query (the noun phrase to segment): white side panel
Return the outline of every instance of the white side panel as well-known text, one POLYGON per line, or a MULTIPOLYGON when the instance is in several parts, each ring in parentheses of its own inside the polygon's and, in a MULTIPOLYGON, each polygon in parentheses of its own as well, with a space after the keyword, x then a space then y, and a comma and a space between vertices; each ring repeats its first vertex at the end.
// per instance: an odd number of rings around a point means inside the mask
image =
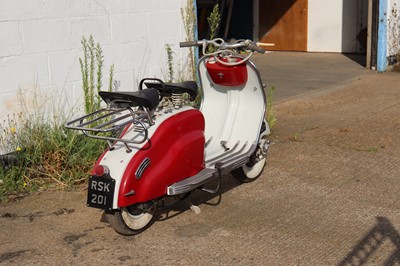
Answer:
POLYGON ((245 85, 235 87, 221 86, 213 83, 206 70, 204 61, 201 61, 199 66, 200 74, 202 81, 204 100, 201 110, 205 118, 205 136, 208 143, 205 152, 205 161, 227 154, 227 151, 220 142, 226 143, 225 147, 231 151, 235 150, 235 145, 237 145, 236 151, 243 147, 247 143, 245 147, 240 153, 242 154, 248 152, 253 144, 256 144, 259 136, 261 122, 263 121, 265 104, 262 85, 259 80, 257 73, 250 65, 247 65, 248 76, 248 80, 245 85))

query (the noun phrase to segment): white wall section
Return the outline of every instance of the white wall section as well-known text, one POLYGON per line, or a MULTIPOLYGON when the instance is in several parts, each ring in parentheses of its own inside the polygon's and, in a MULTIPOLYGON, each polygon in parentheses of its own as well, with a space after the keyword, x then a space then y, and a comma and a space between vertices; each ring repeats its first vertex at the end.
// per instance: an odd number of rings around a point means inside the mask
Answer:
POLYGON ((87 37, 91 34, 102 46, 104 58, 103 84, 108 84, 108 66, 115 64, 115 79, 120 82, 120 90, 133 90, 137 88, 137 82, 145 76, 165 78, 167 59, 164 44, 172 44, 176 61, 185 56, 188 51, 179 49, 179 41, 186 40, 181 18, 181 8, 186 4, 186 0, 170 0, 166 1, 150 0, 0 0, 0 120, 8 114, 17 113, 22 109, 16 93, 19 89, 29 100, 35 91, 45 92, 47 96, 43 99, 50 105, 55 103, 81 107, 81 75, 78 59, 83 56, 80 42, 83 35, 87 37))
POLYGON ((354 53, 365 52, 365 47, 361 44, 366 42, 367 14, 368 1, 362 0, 308 0, 308 51, 313 52, 333 52, 354 53))

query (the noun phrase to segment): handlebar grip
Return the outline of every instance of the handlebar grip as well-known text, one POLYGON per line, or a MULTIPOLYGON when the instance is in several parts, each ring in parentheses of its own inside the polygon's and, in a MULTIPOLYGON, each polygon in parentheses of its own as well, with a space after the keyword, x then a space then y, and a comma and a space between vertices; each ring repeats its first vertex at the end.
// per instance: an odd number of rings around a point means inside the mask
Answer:
POLYGON ((179 44, 181 48, 185 47, 189 47, 198 46, 198 42, 196 41, 187 41, 185 42, 180 42, 179 44))
POLYGON ((255 51, 259 53, 264 54, 266 51, 261 47, 260 47, 255 43, 251 43, 250 45, 249 43, 248 49, 253 50, 251 51, 255 51))

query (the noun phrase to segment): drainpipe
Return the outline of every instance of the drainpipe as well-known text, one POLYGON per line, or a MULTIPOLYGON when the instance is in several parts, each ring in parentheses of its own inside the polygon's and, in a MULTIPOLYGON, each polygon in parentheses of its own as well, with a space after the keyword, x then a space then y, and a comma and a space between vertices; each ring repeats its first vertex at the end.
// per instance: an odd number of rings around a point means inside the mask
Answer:
POLYGON ((373 12, 372 14, 373 8, 373 0, 368 0, 368 13, 367 34, 367 42, 366 61, 366 68, 371 69, 371 59, 372 41, 372 24, 373 12))
POLYGON ((377 52, 377 68, 378 72, 384 72, 386 71, 387 63, 387 10, 388 4, 387 0, 379 0, 379 14, 378 31, 377 52))

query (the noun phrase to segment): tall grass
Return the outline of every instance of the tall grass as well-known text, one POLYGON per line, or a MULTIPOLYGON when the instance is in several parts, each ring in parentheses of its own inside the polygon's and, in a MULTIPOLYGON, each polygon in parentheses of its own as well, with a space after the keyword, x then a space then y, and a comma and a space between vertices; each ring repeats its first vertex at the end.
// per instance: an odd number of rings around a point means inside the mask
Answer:
MULTIPOLYGON (((183 22, 186 35, 186 37, 185 41, 191 41, 195 40, 196 25, 197 23, 196 14, 194 6, 195 4, 193 0, 188 0, 185 8, 181 8, 181 17, 183 22)), ((195 57, 195 52, 193 47, 189 48, 189 65, 191 74, 191 78, 192 80, 196 80, 197 79, 197 75, 196 73, 197 69, 195 57)))
POLYGON ((2 146, 2 151, 8 151, 7 153, 0 156, 0 200, 6 199, 8 195, 24 192, 30 192, 42 188, 46 188, 50 186, 61 188, 67 188, 85 181, 91 167, 98 156, 105 147, 104 143, 87 138, 77 132, 66 130, 63 126, 65 119, 62 113, 57 114, 58 120, 44 119, 46 117, 42 111, 34 109, 34 112, 29 113, 25 110, 17 115, 11 115, 1 122, 0 127, 4 130, 0 136, 0 143, 2 146))
MULTIPOLYGON (((96 159, 106 147, 106 143, 86 137, 79 132, 65 129, 64 125, 70 115, 66 115, 62 107, 48 105, 55 100, 47 97, 36 88, 31 100, 20 96, 21 113, 10 115, 0 123, 0 200, 6 200, 9 195, 30 192, 42 188, 55 187, 64 189, 85 182, 90 170, 96 159)), ((85 112, 88 113, 100 108, 100 100, 98 93, 102 87, 102 70, 104 61, 100 45, 95 43, 92 36, 88 40, 83 37, 81 42, 84 56, 80 61, 85 112)), ((114 70, 113 64, 110 68, 108 90, 112 89, 114 70)), ((55 98, 64 97, 59 95, 55 98)))

